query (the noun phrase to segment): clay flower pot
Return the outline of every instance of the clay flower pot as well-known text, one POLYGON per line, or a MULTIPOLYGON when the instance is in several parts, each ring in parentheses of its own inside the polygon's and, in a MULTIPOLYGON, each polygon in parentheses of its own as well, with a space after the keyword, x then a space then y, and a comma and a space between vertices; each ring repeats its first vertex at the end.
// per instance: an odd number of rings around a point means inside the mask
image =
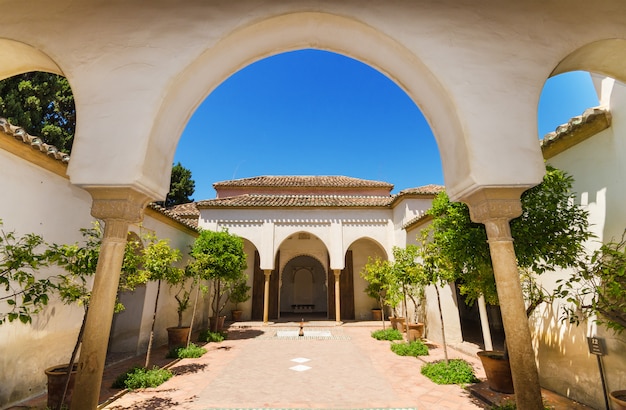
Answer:
POLYGON ((610 398, 615 407, 616 410, 626 410, 626 390, 617 390, 619 391, 614 391, 610 392, 610 398))
POLYGON ((372 316, 372 320, 377 321, 381 321, 382 319, 382 310, 380 309, 373 309, 371 310, 372 316))
POLYGON ((481 351, 477 353, 483 365, 489 386, 490 389, 498 392, 510 394, 514 393, 513 384, 509 360, 504 357, 504 352, 498 351, 481 351))
MULTIPOLYGON (((63 364, 48 368, 44 371, 47 377, 47 388, 48 392, 47 403, 47 407, 51 409, 59 408, 65 387, 67 375, 67 371, 69 364, 63 364)), ((65 399, 62 404, 69 408, 71 402, 72 394, 74 387, 75 378, 77 373, 77 364, 74 364, 71 374, 70 379, 65 399)))
POLYGON ((409 324, 408 327, 409 327, 407 337, 409 342, 420 340, 423 337, 424 333, 424 324, 422 323, 417 323, 415 324, 409 324))
POLYGON ((168 336, 168 349, 170 350, 186 346, 190 330, 190 327, 171 327, 167 328, 168 336))

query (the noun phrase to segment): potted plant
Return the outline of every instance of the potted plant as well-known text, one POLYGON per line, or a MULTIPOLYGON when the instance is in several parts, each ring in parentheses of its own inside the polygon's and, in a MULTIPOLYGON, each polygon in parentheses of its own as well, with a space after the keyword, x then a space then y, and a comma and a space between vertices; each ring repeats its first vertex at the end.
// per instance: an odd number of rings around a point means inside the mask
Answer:
MULTIPOLYGON (((567 303, 563 307, 563 314, 562 319, 577 325, 586 320, 592 320, 617 334, 621 334, 626 328, 626 230, 618 242, 613 241, 601 245, 600 248, 580 260, 578 267, 566 280, 558 280, 559 284, 555 292, 556 296, 565 299, 567 303)), ((618 408, 626 410, 626 390, 610 391, 611 400, 618 408)))
POLYGON ((251 287, 247 285, 247 278, 242 272, 241 278, 232 282, 229 290, 230 300, 234 304, 234 308, 231 312, 233 321, 237 322, 241 320, 242 312, 239 308, 239 303, 243 303, 250 299, 251 295, 250 294, 251 287))
POLYGON ((225 230, 217 232, 206 230, 202 230, 192 246, 191 256, 193 257, 192 268, 201 278, 209 281, 210 288, 209 290, 211 302, 210 330, 216 332, 222 329, 225 317, 221 314, 229 300, 228 288, 231 284, 241 279, 242 272, 246 269, 246 255, 243 248, 243 240, 225 230))
MULTIPOLYGON (((543 182, 527 191, 521 197, 523 214, 510 222, 518 264, 522 272, 530 272, 530 276, 552 270, 557 267, 565 268, 574 265, 584 250, 584 242, 591 237, 588 227, 588 212, 571 200, 572 177, 557 169, 547 165, 543 182)), ((441 192, 434 200, 428 214, 433 217, 432 228, 432 241, 435 245, 439 261, 461 281, 460 290, 466 297, 467 303, 474 303, 482 294, 489 304, 498 304, 497 294, 485 228, 483 224, 478 224, 471 221, 468 207, 464 204, 450 202, 445 192, 441 192)), ((526 293, 529 313, 540 303, 547 299, 540 294, 534 295, 526 293)), ((489 352, 482 356, 501 357, 504 365, 509 369, 506 352, 489 352)), ((539 290, 530 286, 526 290, 539 290)))
POLYGON ((377 305, 372 311, 374 321, 375 320, 381 320, 383 329, 385 329, 385 324, 384 309, 386 298, 386 292, 387 280, 389 273, 391 267, 389 261, 384 260, 379 257, 375 258, 368 257, 368 261, 360 272, 360 276, 367 281, 367 286, 365 289, 365 293, 370 297, 376 301, 377 305))
POLYGON ((183 326, 183 313, 189 308, 192 290, 198 285, 198 277, 191 269, 186 268, 179 271, 183 273, 179 276, 172 276, 167 282, 173 290, 175 288, 175 295, 178 319, 177 326, 167 328, 168 336, 168 346, 169 350, 187 346, 191 330, 192 322, 190 326, 183 326))

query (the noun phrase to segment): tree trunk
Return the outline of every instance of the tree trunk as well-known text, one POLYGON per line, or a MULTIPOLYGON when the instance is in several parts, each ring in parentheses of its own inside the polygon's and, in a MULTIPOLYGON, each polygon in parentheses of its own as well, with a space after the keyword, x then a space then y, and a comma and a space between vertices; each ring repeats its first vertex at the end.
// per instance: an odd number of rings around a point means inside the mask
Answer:
POLYGON ((67 371, 67 377, 65 383, 64 389, 59 405, 56 410, 61 410, 61 409, 66 397, 71 378, 71 374, 78 352, 80 346, 82 342, 88 310, 88 305, 86 305, 85 310, 83 318, 77 339, 72 353, 67 371))
POLYGON ((449 363, 447 347, 446 339, 445 334, 445 329, 442 309, 440 295, 440 293, 437 285, 435 283, 435 287, 437 299, 440 318, 442 337, 444 356, 446 365, 450 364, 449 363))
POLYGON ((161 284, 161 280, 159 278, 157 292, 155 302, 152 322, 151 329, 146 357, 145 368, 148 369, 153 340, 155 324, 156 320, 157 310, 160 291, 161 284))

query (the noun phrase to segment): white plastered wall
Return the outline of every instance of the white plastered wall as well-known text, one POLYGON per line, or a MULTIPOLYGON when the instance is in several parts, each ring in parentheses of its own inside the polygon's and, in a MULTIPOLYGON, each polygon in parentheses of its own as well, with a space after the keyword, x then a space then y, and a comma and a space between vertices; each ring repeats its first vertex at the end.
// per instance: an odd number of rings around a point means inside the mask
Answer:
MULTIPOLYGON (((0 205, 0 216, 5 231, 15 231, 19 236, 30 233, 41 234, 46 242, 61 244, 82 243, 83 238, 79 229, 90 227, 94 218, 90 215, 91 197, 86 191, 70 184, 68 179, 46 170, 0 148, 0 191, 6 194, 0 205)), ((0 407, 44 392, 46 380, 43 369, 67 362, 73 349, 82 319, 83 309, 79 306, 65 306, 53 296, 47 307, 33 318, 33 324, 7 323, 0 326, 0 369, 12 371, 0 371, 0 407)), ((172 238, 172 245, 181 247, 183 254, 193 237, 146 216, 144 226, 154 229, 159 236, 172 238)), ((165 286, 157 320, 157 344, 164 341, 165 326, 161 327, 160 323, 176 323, 175 308, 165 286)), ((61 272, 58 268, 47 268, 40 271, 42 277, 61 272)), ((42 161, 51 160, 42 153, 42 161)), ((142 330, 142 338, 146 339, 144 326, 142 330)), ((0 138, 12 138, 1 134, 0 138)))
MULTIPOLYGON (((573 190, 576 194, 576 200, 590 211, 591 230, 598 237, 587 245, 590 250, 599 247, 597 241, 607 242, 620 238, 626 226, 626 191, 623 180, 626 170, 626 86, 607 78, 598 89, 604 90, 600 100, 610 108, 612 119, 611 127, 548 160, 550 164, 569 173, 575 180, 573 190)), ((593 336, 605 338, 609 354, 603 358, 609 390, 623 389, 626 384, 626 335, 618 336, 591 323, 582 323, 578 327, 560 322, 560 306, 563 301, 558 301, 551 306, 544 306, 530 319, 535 328, 534 342, 538 357, 539 369, 542 386, 597 408, 605 406, 596 356, 589 354, 586 337, 593 336)), ((542 284, 549 290, 556 286, 556 281, 567 276, 567 272, 546 273, 540 277, 542 284)))

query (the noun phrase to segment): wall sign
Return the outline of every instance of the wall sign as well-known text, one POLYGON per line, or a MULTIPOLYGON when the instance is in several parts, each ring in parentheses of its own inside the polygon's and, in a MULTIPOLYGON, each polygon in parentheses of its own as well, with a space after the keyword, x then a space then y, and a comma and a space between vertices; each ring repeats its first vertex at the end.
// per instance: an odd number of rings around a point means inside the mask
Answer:
POLYGON ((606 349, 605 345, 604 340, 603 338, 591 337, 587 337, 588 344, 589 348, 589 352, 592 354, 600 356, 606 355, 606 349))

